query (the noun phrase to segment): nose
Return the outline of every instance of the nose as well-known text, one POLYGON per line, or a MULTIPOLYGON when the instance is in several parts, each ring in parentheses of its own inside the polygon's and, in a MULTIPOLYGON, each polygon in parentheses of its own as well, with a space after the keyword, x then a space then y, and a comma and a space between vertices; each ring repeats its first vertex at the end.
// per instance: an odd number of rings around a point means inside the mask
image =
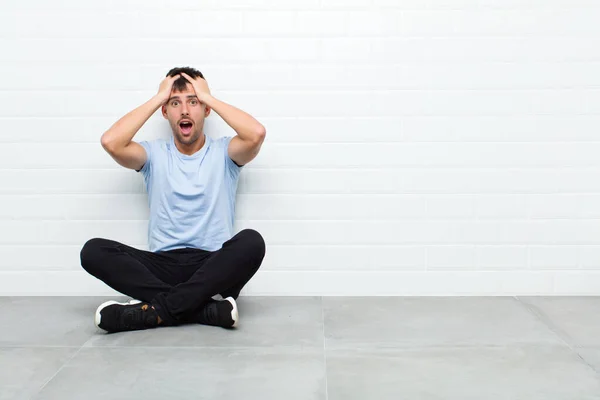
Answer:
POLYGON ((189 112, 187 104, 183 103, 182 106, 182 107, 181 111, 182 115, 189 115, 189 112))

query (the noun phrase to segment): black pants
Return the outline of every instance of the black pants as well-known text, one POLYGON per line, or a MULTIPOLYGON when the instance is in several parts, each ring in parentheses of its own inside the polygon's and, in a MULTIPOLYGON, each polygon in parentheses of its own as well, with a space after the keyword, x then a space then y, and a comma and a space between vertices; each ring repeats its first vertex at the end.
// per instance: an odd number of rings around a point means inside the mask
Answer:
POLYGON ((115 241, 101 238, 94 238, 87 241, 80 252, 81 264, 86 271, 121 293, 152 304, 166 325, 175 325, 194 321, 194 316, 218 293, 224 298, 230 296, 237 298, 242 288, 259 269, 265 254, 265 243, 261 235, 255 230, 245 229, 223 244, 222 248, 216 251, 209 251, 192 248, 185 248, 159 252, 150 252, 134 248, 115 241))

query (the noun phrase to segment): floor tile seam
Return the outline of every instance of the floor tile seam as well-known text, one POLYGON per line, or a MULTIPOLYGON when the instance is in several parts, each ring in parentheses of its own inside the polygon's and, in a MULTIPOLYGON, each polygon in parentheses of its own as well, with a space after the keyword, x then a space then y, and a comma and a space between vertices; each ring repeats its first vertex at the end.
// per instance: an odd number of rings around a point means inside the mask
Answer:
POLYGON ((92 335, 80 346, 78 350, 74 352, 74 354, 65 361, 50 378, 45 381, 44 383, 31 398, 33 399, 38 396, 51 381, 70 363, 81 351, 88 342, 93 339, 93 335, 92 335))
POLYGON ((542 323, 564 343, 570 347, 576 346, 575 345, 573 338, 565 331, 555 324, 550 316, 546 314, 543 310, 536 306, 520 299, 519 297, 515 297, 519 304, 523 307, 538 320, 542 323))
POLYGON ((547 348, 561 348, 567 350, 572 350, 562 343, 533 343, 519 342, 521 343, 497 344, 464 344, 442 345, 430 344, 422 345, 400 346, 375 346, 371 345, 349 346, 331 346, 326 349, 326 352, 357 351, 398 351, 402 352, 411 351, 434 350, 462 350, 485 349, 525 349, 532 348, 536 349, 547 348))
POLYGON ((582 360, 582 361, 589 365, 597 373, 599 378, 600 378, 600 371, 597 367, 590 363, 588 363, 584 356, 579 352, 582 350, 600 350, 600 346, 574 346, 573 352, 574 351, 582 360))
POLYGON ((557 337, 563 342, 566 347, 579 358, 582 363, 592 370, 598 375, 600 375, 600 371, 585 359, 578 351, 573 339, 564 331, 557 326, 548 315, 539 308, 534 305, 521 300, 517 295, 515 299, 527 310, 550 330, 557 337))
POLYGON ((152 345, 144 346, 146 345, 92 345, 84 347, 87 349, 154 349, 158 350, 162 349, 177 350, 175 349, 189 350, 200 349, 207 350, 205 349, 220 350, 272 350, 311 350, 317 352, 323 351, 323 347, 319 345, 313 346, 282 345, 256 346, 174 346, 152 345))
POLYGON ((55 348, 60 349, 58 348, 67 349, 78 349, 82 347, 81 345, 76 345, 72 346, 66 345, 45 345, 25 344, 0 344, 0 349, 4 348, 8 349, 9 348, 22 348, 41 349, 46 348, 51 349, 55 348))
POLYGON ((540 309, 534 305, 522 300, 518 296, 514 296, 514 299, 524 308, 539 321, 544 325, 562 342, 566 345, 570 347, 574 346, 573 339, 569 335, 553 322, 551 318, 545 313, 540 309))

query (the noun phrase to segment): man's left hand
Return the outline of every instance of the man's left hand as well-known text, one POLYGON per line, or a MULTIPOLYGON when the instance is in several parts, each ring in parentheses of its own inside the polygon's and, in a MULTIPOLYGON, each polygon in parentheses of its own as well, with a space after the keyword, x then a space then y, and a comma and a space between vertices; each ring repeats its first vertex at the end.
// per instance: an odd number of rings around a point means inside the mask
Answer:
POLYGON ((187 74, 181 71, 181 76, 185 77, 192 85, 197 97, 199 101, 206 104, 206 99, 211 96, 210 90, 207 83, 205 79, 198 77, 196 79, 192 78, 187 74))

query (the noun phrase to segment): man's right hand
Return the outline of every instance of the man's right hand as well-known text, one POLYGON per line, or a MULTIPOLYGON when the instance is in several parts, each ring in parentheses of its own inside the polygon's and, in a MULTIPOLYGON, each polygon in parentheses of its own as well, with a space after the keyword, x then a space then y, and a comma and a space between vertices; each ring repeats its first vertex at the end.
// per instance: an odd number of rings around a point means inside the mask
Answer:
POLYGON ((172 77, 167 76, 160 84, 157 96, 161 101, 161 105, 165 105, 169 98, 171 94, 172 88, 174 82, 182 76, 178 74, 172 77))
POLYGON ((124 116, 114 124, 102 135, 101 140, 102 146, 122 165, 128 168, 140 169, 146 159, 146 154, 141 145, 132 143, 132 140, 134 136, 148 119, 157 111, 160 106, 166 104, 171 95, 173 83, 182 76, 178 75, 172 77, 168 76, 164 78, 159 87, 158 93, 149 100, 124 116))

